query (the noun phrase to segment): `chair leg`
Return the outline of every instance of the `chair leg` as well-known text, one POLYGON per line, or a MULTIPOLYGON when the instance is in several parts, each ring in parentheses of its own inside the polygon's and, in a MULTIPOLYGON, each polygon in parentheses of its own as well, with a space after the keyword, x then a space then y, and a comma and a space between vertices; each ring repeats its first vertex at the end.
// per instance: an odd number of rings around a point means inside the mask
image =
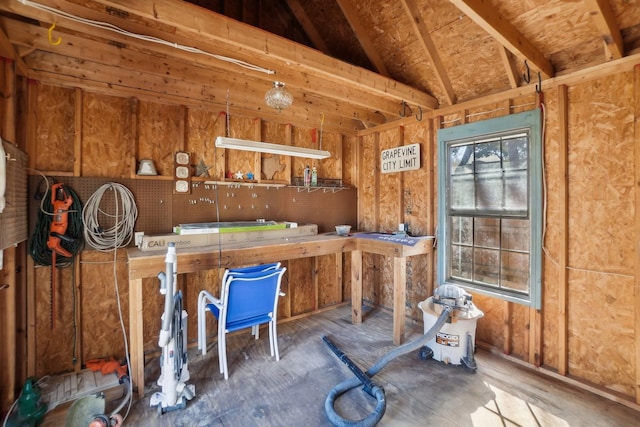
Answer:
POLYGON ((225 340, 225 331, 220 327, 220 323, 218 319, 218 349, 219 369, 221 374, 225 372, 226 343, 225 340))
POLYGON ((204 296, 200 293, 198 301, 198 313, 197 311, 198 319, 198 350, 200 350, 202 355, 205 355, 207 351, 206 344, 206 307, 204 303, 204 296))
POLYGON ((277 332, 276 321, 274 320, 269 323, 269 330, 271 350, 271 354, 273 357, 275 352, 276 361, 280 361, 279 353, 277 337, 277 332))
POLYGON ((221 367, 221 371, 224 375, 224 379, 227 380, 229 375, 228 372, 227 358, 226 347, 226 333, 223 332, 222 336, 220 337, 218 342, 219 350, 219 356, 221 367))

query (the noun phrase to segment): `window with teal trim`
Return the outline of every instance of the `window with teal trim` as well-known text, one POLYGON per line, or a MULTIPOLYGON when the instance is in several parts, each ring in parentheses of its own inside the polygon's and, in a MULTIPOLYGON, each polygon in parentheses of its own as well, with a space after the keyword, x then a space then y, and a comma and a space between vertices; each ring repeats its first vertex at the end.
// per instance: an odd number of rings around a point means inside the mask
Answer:
POLYGON ((439 130, 439 209, 438 282, 456 284, 476 291, 540 308, 540 296, 542 208, 542 154, 539 111, 535 111, 439 130))

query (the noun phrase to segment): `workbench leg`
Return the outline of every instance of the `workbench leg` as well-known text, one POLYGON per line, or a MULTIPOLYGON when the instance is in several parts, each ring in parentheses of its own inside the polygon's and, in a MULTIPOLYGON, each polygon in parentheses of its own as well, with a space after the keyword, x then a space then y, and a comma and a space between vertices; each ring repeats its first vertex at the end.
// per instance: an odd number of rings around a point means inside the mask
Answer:
POLYGON ((394 344, 399 345, 403 343, 405 332, 405 315, 406 293, 406 257, 394 257, 394 278, 393 325, 393 340, 394 344))
POLYGON ((357 324, 362 324, 362 298, 363 294, 362 287, 362 251, 358 250, 351 251, 351 295, 352 317, 352 323, 357 324))
POLYGON ((133 382, 134 389, 137 387, 136 395, 138 399, 144 395, 144 365, 143 332, 143 301, 142 296, 143 292, 142 285, 142 279, 129 280, 129 333, 130 343, 129 347, 131 368, 130 377, 133 382))

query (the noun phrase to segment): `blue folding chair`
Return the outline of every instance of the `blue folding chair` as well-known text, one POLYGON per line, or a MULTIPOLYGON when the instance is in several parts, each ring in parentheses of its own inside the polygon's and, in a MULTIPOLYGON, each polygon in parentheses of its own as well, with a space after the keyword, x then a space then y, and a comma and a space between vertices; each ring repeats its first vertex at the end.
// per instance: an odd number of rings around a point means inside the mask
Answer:
MULTIPOLYGON (((226 273, 221 292, 221 298, 206 296, 203 300, 205 307, 204 311, 199 311, 199 317, 205 318, 206 311, 211 312, 218 320, 218 345, 220 372, 228 379, 228 366, 226 350, 226 337, 228 333, 251 327, 255 339, 259 339, 259 326, 268 323, 271 356, 275 356, 279 361, 279 354, 276 325, 278 296, 285 295, 280 292, 281 281, 286 268, 277 268, 264 271, 235 273, 231 272, 226 273)), ((206 350, 206 342, 198 343, 200 349, 206 350)), ((206 332, 203 336, 206 341, 206 332)))
POLYGON ((198 302, 198 349, 204 356, 207 352, 206 338, 206 318, 207 304, 211 303, 215 300, 224 300, 224 285, 229 274, 234 273, 237 275, 277 269, 280 268, 281 262, 275 262, 271 263, 229 269, 225 269, 221 282, 220 291, 220 296, 218 299, 207 290, 203 290, 199 293, 198 302))

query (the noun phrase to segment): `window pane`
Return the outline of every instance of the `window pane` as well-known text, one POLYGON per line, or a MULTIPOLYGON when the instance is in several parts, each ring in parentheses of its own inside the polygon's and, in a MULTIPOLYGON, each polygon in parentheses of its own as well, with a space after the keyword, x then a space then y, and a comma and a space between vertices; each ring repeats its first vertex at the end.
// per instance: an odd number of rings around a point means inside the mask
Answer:
POLYGON ((500 261, 498 250, 482 249, 476 248, 474 251, 474 268, 475 272, 474 277, 474 281, 484 283, 484 284, 497 286, 499 285, 500 261))
POLYGON ((452 176, 451 180, 450 203, 451 209, 456 210, 470 210, 475 208, 475 187, 473 174, 469 174, 467 175, 460 175, 452 176))
POLYGON ((504 199, 504 208, 511 212, 513 211, 525 214, 528 209, 528 176, 526 170, 514 170, 510 171, 505 171, 504 180, 505 180, 504 199))
POLYGON ((502 252, 502 266, 501 270, 502 282, 502 287, 509 289, 525 293, 529 293, 529 255, 526 253, 502 252))
POLYGON ((529 248, 529 220, 504 219, 502 222, 502 229, 501 236, 503 249, 528 252, 529 248))
POLYGON ((503 140, 503 167, 505 171, 505 205, 505 209, 519 211, 523 213, 527 211, 528 192, 528 135, 520 135, 516 137, 503 140))
POLYGON ((528 162, 528 138, 525 136, 520 136, 516 138, 506 138, 503 140, 502 147, 503 168, 506 170, 526 170, 528 162))
POLYGON ((449 153, 450 175, 450 188, 449 201, 451 209, 465 209, 467 210, 475 208, 475 190, 473 164, 473 145, 450 146, 449 153))
POLYGON ((477 175, 477 188, 476 207, 479 211, 483 209, 490 210, 502 210, 504 198, 503 195, 503 185, 502 172, 498 171, 499 172, 484 172, 477 175))
POLYGON ((501 146, 500 141, 496 140, 491 142, 479 143, 475 145, 475 159, 476 163, 475 168, 476 173, 491 172, 499 171, 502 169, 501 162, 501 146))
POLYGON ((466 245, 473 245, 473 219, 468 217, 459 217, 451 216, 451 240, 453 244, 466 245))
POLYGON ((477 247, 499 249, 500 245, 500 220, 497 218, 475 218, 474 237, 474 245, 477 247))
POLYGON ((473 266, 472 262, 473 250, 472 248, 458 245, 451 245, 451 271, 450 273, 451 277, 460 279, 471 280, 472 276, 473 266))

